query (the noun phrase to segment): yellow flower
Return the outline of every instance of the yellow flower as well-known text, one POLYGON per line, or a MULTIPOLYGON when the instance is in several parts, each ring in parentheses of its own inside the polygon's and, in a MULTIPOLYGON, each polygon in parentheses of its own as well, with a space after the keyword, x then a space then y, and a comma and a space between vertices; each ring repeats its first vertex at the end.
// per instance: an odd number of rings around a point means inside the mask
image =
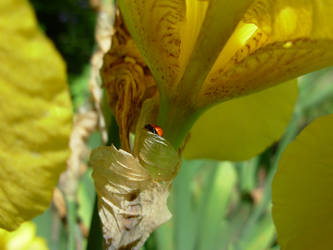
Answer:
POLYGON ((282 250, 301 250, 324 249, 332 249, 332 244, 331 240, 333 229, 333 198, 332 194, 333 186, 333 136, 332 132, 333 124, 333 114, 317 119, 306 128, 301 133, 293 142, 289 144, 283 154, 272 186, 273 206, 273 217, 277 230, 279 243, 282 250))
POLYGON ((118 2, 128 28, 151 71, 157 83, 161 99, 158 122, 165 132, 165 136, 174 146, 179 147, 185 136, 196 121, 184 153, 187 157, 206 157, 220 159, 239 160, 246 159, 258 153, 280 137, 289 121, 297 95, 296 84, 282 85, 258 94, 226 102, 233 98, 243 96, 275 85, 311 71, 319 69, 333 63, 333 29, 331 13, 333 3, 328 0, 291 1, 283 0, 252 0, 235 1, 207 0, 163 0, 157 1, 119 0, 118 2), (210 106, 223 102, 204 113, 210 106))
POLYGON ((68 147, 69 136, 71 129, 71 120, 72 110, 68 91, 65 65, 62 59, 50 41, 40 31, 31 7, 26 0, 0 0, 0 115, 1 119, 0 128, 0 227, 9 230, 14 230, 24 221, 28 220, 45 210, 49 206, 54 188, 57 183, 60 172, 64 169, 69 152, 68 147))
POLYGON ((42 238, 36 237, 36 225, 31 222, 24 222, 16 231, 12 232, 8 232, 2 229, 0 229, 0 249, 7 250, 46 250, 48 249, 45 242, 42 238))
MULTIPOLYGON (((187 133, 191 130, 190 137, 182 155, 189 157, 213 158, 223 160, 242 160, 250 158, 278 139, 283 133, 290 119, 297 96, 297 88, 295 83, 276 85, 304 74, 333 64, 333 2, 329 0, 244 0, 236 1, 214 0, 118 0, 125 22, 137 46, 144 58, 158 86, 160 98, 158 125, 164 129, 165 138, 176 148, 180 147, 187 133)), ((332 137, 325 137, 332 127, 332 116, 324 118, 307 128, 287 149, 282 158, 282 162, 273 186, 274 217, 282 249, 328 249, 333 228, 332 213, 332 137)))

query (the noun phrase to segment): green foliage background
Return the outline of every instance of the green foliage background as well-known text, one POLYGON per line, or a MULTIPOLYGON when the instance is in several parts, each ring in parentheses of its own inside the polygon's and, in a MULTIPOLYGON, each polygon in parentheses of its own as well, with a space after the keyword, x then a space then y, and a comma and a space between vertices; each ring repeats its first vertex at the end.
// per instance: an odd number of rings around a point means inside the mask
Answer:
MULTIPOLYGON (((276 240, 276 235, 271 216, 271 184, 281 153, 286 145, 312 120, 333 110, 333 69, 329 68, 305 76, 300 79, 300 96, 292 119, 284 137, 261 154, 248 161, 235 163, 227 162, 219 162, 208 160, 184 161, 179 174, 175 181, 169 202, 174 218, 155 232, 146 243, 144 250, 190 250, 233 249, 255 250, 266 249, 279 249, 276 240)), ((90 68, 89 61, 95 45, 94 38, 94 30, 96 22, 96 14, 87 0, 63 0, 53 1, 31 0, 43 29, 52 40, 67 62, 70 87, 74 108, 77 112, 80 106, 89 105, 90 99, 88 88, 88 81, 90 68)), ((100 249, 100 232, 97 228, 98 221, 92 221, 95 201, 95 193, 90 169, 81 178, 76 207, 78 215, 74 229, 76 237, 77 250, 87 248, 88 236, 87 232, 92 225, 89 249, 100 249)), ((38 225, 38 234, 46 240, 50 249, 67 249, 69 227, 66 218, 60 218, 55 208, 52 204, 48 211, 33 220, 38 225)), ((89 139, 89 145, 92 150, 101 144, 100 135, 94 132, 89 139)), ((113 128, 113 136, 117 135, 117 130, 113 128)))

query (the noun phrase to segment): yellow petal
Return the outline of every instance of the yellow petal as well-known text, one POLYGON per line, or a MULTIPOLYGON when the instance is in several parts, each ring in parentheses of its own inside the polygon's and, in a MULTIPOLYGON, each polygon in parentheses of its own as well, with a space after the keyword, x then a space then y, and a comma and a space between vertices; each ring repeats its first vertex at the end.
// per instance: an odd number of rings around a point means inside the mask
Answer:
POLYGON ((333 136, 332 132, 333 124, 333 115, 329 115, 318 119, 311 124, 306 128, 302 132, 286 149, 283 154, 272 186, 273 196, 273 216, 278 235, 278 240, 282 250, 299 250, 332 249, 333 215, 333 198, 332 194, 333 186, 333 136))
MULTIPOLYGON (((183 77, 180 83, 179 91, 183 93, 195 95, 200 88, 216 59, 219 53, 222 49, 247 9, 254 0, 241 0, 237 1, 217 0, 212 0, 206 1, 202 1, 209 3, 201 29, 191 55, 183 77)), ((191 38, 196 40, 196 36, 191 38)), ((191 6, 190 2, 187 6, 191 6)))
POLYGON ((290 120, 298 94, 296 81, 292 81, 273 88, 247 96, 239 98, 220 104, 210 109, 200 117, 193 127, 190 133, 190 138, 186 146, 183 154, 185 158, 209 158, 221 160, 227 160, 238 161, 248 159, 259 153, 274 142, 280 138, 290 120))
POLYGON ((16 231, 12 232, 8 232, 2 229, 0 229, 0 249, 11 250, 46 250, 48 249, 45 242, 42 238, 36 237, 36 225, 30 222, 24 222, 16 231))
POLYGON ((68 143, 71 126, 71 106, 66 81, 65 66, 60 56, 50 42, 39 30, 32 10, 27 1, 23 0, 1 0, 0 5, 0 94, 0 203, 0 227, 10 230, 16 229, 23 221, 30 219, 40 213, 48 207, 51 199, 53 189, 57 182, 59 174, 65 167, 66 160, 68 156, 68 143))
POLYGON ((131 34, 152 72, 158 84, 168 82, 171 84, 176 82, 176 78, 180 76, 180 49, 181 45, 180 34, 185 22, 185 8, 186 10, 185 0, 177 0, 173 1, 165 0, 158 1, 150 0, 120 0, 118 2, 126 24, 131 34))
POLYGON ((261 0, 257 0, 248 10, 219 56, 207 78, 200 93, 198 100, 199 106, 208 104, 257 91, 298 76, 333 64, 333 29, 332 20, 333 2, 329 0, 261 0))
POLYGON ((119 0, 118 2, 128 28, 151 71, 160 88, 171 87, 177 83, 182 75, 187 61, 191 52, 203 21, 208 3, 208 1, 196 0, 162 0, 158 1, 150 0, 119 0))

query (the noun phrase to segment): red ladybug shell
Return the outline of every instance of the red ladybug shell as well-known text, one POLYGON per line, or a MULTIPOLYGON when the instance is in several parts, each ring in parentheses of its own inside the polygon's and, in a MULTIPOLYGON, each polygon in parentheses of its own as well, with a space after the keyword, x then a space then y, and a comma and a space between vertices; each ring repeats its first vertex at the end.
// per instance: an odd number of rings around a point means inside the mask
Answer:
POLYGON ((146 126, 145 124, 145 129, 147 129, 149 131, 162 137, 163 135, 163 129, 160 127, 154 124, 147 124, 146 126))

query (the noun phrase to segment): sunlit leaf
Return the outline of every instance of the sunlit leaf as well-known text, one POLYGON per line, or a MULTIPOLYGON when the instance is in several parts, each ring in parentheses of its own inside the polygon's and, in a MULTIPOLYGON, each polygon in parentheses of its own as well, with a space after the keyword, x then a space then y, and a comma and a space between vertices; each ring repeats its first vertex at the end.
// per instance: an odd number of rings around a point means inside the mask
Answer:
POLYGON ((65 167, 68 154, 68 142, 71 129, 71 108, 66 79, 65 66, 60 56, 48 39, 42 34, 38 27, 32 10, 27 1, 23 0, 2 0, 0 4, 0 103, 0 205, 0 226, 8 230, 13 230, 24 221, 30 219, 43 211, 48 207, 51 200, 52 192, 57 182, 60 173, 65 167))

